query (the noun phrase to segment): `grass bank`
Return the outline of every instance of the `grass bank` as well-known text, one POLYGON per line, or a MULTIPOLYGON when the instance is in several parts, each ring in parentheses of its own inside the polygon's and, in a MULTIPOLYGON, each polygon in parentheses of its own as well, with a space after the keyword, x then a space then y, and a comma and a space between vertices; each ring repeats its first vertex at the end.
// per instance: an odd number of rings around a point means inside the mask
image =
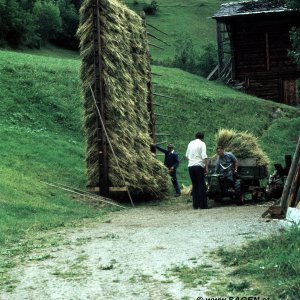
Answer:
POLYGON ((230 297, 242 299, 268 299, 277 300, 298 299, 300 292, 300 251, 299 247, 300 239, 300 229, 294 228, 292 230, 266 238, 250 241, 242 247, 235 248, 222 248, 211 254, 214 263, 210 265, 208 264, 199 264, 198 258, 190 258, 191 262, 196 264, 194 267, 185 265, 175 266, 170 269, 168 274, 179 278, 185 287, 196 288, 205 286, 207 290, 206 294, 213 299, 221 299, 230 297))
POLYGON ((25 235, 29 235, 36 231, 59 226, 64 226, 69 222, 89 217, 94 217, 103 213, 88 206, 75 201, 68 195, 60 191, 51 189, 40 181, 58 182, 77 187, 84 188, 85 184, 84 141, 84 135, 81 123, 82 108, 78 83, 79 60, 56 58, 4 51, 0 51, 0 71, 1 75, 0 106, 0 152, 2 158, 0 164, 0 246, 15 242, 25 235))
POLYGON ((228 274, 223 274, 224 278, 219 282, 213 284, 212 287, 215 294, 226 295, 230 295, 237 294, 247 296, 263 296, 273 300, 286 299, 298 299, 300 294, 300 228, 295 228, 281 234, 264 239, 253 241, 241 248, 236 250, 228 250, 220 249, 217 253, 225 267, 229 267, 232 271, 228 274))
MULTIPOLYGON (((167 59, 173 59, 175 54, 176 42, 184 37, 189 37, 193 42, 195 48, 199 53, 203 53, 204 47, 208 44, 216 44, 216 21, 211 18, 215 12, 216 13, 220 6, 225 1, 215 0, 187 0, 183 1, 179 0, 158 0, 158 11, 153 15, 147 15, 147 22, 151 25, 153 25, 168 35, 165 35, 150 27, 149 30, 153 34, 165 40, 170 46, 166 46, 162 43, 152 38, 150 38, 153 43, 161 46, 165 49, 163 51, 154 47, 151 47, 152 58, 156 61, 163 61, 167 59)), ((152 1, 136 0, 126 0, 125 3, 132 9, 138 13, 141 12, 146 3, 152 1)))

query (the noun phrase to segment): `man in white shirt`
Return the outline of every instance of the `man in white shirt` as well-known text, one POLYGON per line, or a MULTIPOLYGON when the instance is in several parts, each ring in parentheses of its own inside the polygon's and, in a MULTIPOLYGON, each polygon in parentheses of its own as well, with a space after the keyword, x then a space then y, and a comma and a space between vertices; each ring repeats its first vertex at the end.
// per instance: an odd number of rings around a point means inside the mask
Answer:
POLYGON ((208 172, 208 162, 206 150, 206 144, 202 141, 205 135, 201 132, 199 132, 195 135, 196 139, 190 142, 187 149, 186 153, 186 157, 188 160, 188 164, 189 174, 192 182, 193 188, 192 192, 193 198, 193 208, 196 209, 200 208, 201 209, 208 209, 206 191, 205 176, 208 172))

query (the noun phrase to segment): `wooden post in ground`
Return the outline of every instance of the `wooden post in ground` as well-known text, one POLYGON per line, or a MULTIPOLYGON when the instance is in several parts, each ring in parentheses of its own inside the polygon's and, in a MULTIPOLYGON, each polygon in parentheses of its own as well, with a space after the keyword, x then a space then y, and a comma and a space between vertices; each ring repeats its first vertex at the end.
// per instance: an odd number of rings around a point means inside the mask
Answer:
POLYGON ((291 186, 288 198, 287 204, 287 208, 290 207, 294 207, 296 203, 296 199, 299 187, 300 181, 300 160, 298 160, 297 168, 296 169, 291 186))
MULTIPOLYGON (((101 28, 100 23, 100 9, 99 0, 93 0, 92 4, 93 14, 93 36, 94 56, 94 65, 95 83, 93 88, 97 106, 103 119, 103 122, 105 122, 105 100, 103 88, 103 64, 101 56, 102 56, 101 28)), ((108 165, 107 142, 105 132, 100 120, 97 115, 97 133, 98 155, 99 181, 100 195, 107 197, 109 194, 108 165)))
POLYGON ((288 202, 288 198, 293 180, 296 170, 300 157, 300 137, 299 137, 297 145, 293 158, 291 166, 285 183, 282 195, 280 201, 280 205, 283 211, 286 213, 288 202))

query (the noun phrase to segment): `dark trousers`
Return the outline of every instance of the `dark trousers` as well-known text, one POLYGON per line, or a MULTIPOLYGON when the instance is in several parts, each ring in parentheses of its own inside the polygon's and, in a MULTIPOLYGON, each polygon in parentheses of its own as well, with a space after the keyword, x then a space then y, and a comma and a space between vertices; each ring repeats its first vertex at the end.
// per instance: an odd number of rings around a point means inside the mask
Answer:
POLYGON ((176 194, 180 194, 181 192, 177 179, 176 170, 172 171, 174 172, 170 172, 171 180, 176 193, 176 194))
POLYGON ((189 167, 189 173, 192 183, 193 187, 192 191, 193 201, 193 208, 195 209, 200 208, 202 209, 207 208, 206 183, 205 185, 205 169, 200 166, 191 166, 193 167, 189 167))

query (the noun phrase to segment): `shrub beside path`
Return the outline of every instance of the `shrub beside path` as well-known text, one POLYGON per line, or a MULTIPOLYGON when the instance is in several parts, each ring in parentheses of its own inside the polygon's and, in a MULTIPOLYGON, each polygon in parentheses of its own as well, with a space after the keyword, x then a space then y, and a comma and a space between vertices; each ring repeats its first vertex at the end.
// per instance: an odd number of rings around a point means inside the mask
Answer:
POLYGON ((17 281, 16 286, 12 291, 0 291, 0 299, 19 299, 125 299, 195 299, 201 296, 205 296, 207 292, 207 286, 187 287, 176 277, 172 276, 169 270, 174 266, 217 265, 215 260, 208 253, 220 247, 238 247, 248 239, 265 236, 278 231, 277 221, 266 222, 260 215, 266 210, 266 206, 252 205, 239 206, 231 205, 225 205, 206 210, 193 210, 190 203, 182 203, 175 206, 165 205, 142 207, 120 211, 108 215, 104 221, 89 223, 82 228, 58 230, 55 234, 60 235, 62 239, 60 245, 38 251, 30 255, 46 259, 27 260, 12 271, 17 281))

